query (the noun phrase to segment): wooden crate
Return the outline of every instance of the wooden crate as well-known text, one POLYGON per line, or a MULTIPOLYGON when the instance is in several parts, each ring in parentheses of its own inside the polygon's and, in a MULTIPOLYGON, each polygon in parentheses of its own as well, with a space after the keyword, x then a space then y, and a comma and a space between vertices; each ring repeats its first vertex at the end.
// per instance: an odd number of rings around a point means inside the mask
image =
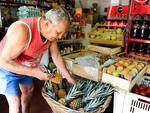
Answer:
POLYGON ((83 52, 79 52, 74 54, 67 55, 63 57, 65 60, 67 64, 68 65, 70 65, 67 67, 71 67, 70 70, 73 74, 77 75, 84 78, 95 81, 97 82, 101 80, 102 76, 102 69, 91 67, 86 66, 82 66, 78 64, 75 63, 74 60, 76 57, 83 56, 91 54, 96 54, 96 52, 90 51, 81 51, 83 52))
POLYGON ((98 82, 102 79, 102 69, 85 66, 82 66, 78 64, 73 64, 72 67, 73 67, 72 70, 73 74, 77 75, 84 78, 98 82))
POLYGON ((146 73, 150 74, 150 65, 148 65, 147 68, 146 73))
MULTIPOLYGON (((137 81, 142 78, 142 77, 145 73, 147 68, 147 66, 145 63, 145 67, 135 76, 131 78, 131 76, 127 76, 129 75, 127 73, 125 77, 126 79, 119 77, 117 77, 107 73, 107 70, 111 70, 107 68, 105 68, 103 69, 102 80, 103 82, 108 83, 115 87, 116 88, 127 92, 130 91, 137 81)), ((110 71, 116 72, 118 71, 114 71, 112 70, 110 71)), ((121 73, 120 71, 119 75, 121 73)), ((124 72, 123 74, 125 75, 124 72)))
POLYGON ((123 52, 118 54, 116 55, 120 57, 124 58, 122 57, 127 57, 131 59, 134 59, 147 63, 147 68, 146 73, 150 74, 150 62, 149 64, 150 58, 139 56, 138 56, 134 54, 130 54, 126 55, 125 52, 123 52))
POLYGON ((109 55, 113 55, 118 53, 121 52, 121 47, 107 47, 94 45, 89 44, 88 47, 89 50, 98 52, 109 55))
POLYGON ((82 51, 80 52, 74 53, 66 55, 63 56, 64 62, 65 60, 66 65, 70 72, 72 72, 73 66, 73 64, 75 60, 73 60, 77 57, 83 56, 91 54, 92 54, 96 53, 92 51, 82 51))
POLYGON ((100 44, 107 45, 124 47, 124 32, 126 31, 124 31, 120 34, 113 34, 108 32, 111 31, 115 31, 115 29, 111 29, 101 28, 97 28, 101 26, 102 25, 96 25, 96 26, 92 28, 92 29, 88 34, 90 44, 91 43, 100 44), (100 39, 96 39, 90 38, 90 35, 93 35, 91 34, 95 35, 110 36, 115 36, 119 38, 121 40, 110 40, 100 39), (93 32, 96 30, 102 30, 106 32, 103 33, 97 33, 93 32))

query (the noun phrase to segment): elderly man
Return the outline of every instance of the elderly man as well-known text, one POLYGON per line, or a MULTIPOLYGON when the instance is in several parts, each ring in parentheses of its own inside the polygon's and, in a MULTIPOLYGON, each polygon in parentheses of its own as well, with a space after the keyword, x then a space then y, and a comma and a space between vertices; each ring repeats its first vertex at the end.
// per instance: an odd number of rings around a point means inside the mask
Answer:
POLYGON ((59 51, 57 43, 57 39, 61 38, 62 36, 67 30, 69 26, 70 19, 69 15, 65 9, 61 8, 55 8, 50 10, 43 16, 45 17, 35 18, 27 18, 17 21, 10 26, 5 36, 1 42, 0 43, 0 93, 5 95, 8 101, 9 105, 9 113, 29 113, 29 106, 30 100, 32 96, 34 87, 32 80, 33 76, 41 80, 49 80, 50 76, 42 71, 38 66, 38 64, 39 64, 44 51, 45 52, 48 48, 49 49, 53 60, 55 64, 59 69, 65 76, 69 83, 74 84, 75 84, 75 81, 71 76, 64 63, 59 51))

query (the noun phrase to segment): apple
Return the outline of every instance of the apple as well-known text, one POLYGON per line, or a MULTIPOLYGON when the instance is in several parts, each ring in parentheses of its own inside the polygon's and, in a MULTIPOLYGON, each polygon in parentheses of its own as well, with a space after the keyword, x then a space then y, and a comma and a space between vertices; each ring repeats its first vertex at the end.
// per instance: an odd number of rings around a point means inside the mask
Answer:
POLYGON ((137 75, 138 71, 136 68, 135 68, 134 68, 130 71, 134 71, 137 75))
POLYGON ((129 75, 135 76, 136 74, 136 72, 135 71, 131 71, 127 74, 131 74, 129 75))
POLYGON ((111 36, 111 40, 117 40, 117 37, 115 36, 111 36))
POLYGON ((112 75, 118 77, 119 77, 119 74, 115 72, 113 72, 112 75))
POLYGON ((110 65, 109 68, 115 70, 116 70, 116 66, 114 65, 110 65))
POLYGON ((109 70, 107 70, 107 73, 112 75, 113 72, 109 70))
POLYGON ((134 67, 139 71, 142 69, 137 65, 137 66, 134 67))
POLYGON ((128 61, 124 62, 125 67, 126 66, 128 66, 132 63, 129 61, 128 61))
POLYGON ((120 60, 119 62, 120 64, 124 64, 125 61, 124 60, 120 60))
POLYGON ((122 67, 124 66, 118 66, 116 70, 120 72, 122 72, 124 68, 122 67))
POLYGON ((137 61, 133 61, 133 64, 137 65, 139 63, 137 61))
POLYGON ((130 64, 132 65, 127 66, 127 68, 131 69, 135 67, 135 64, 130 64))
POLYGON ((95 37, 95 35, 90 35, 90 38, 94 39, 95 37))
POLYGON ((119 62, 118 62, 113 65, 117 66, 121 66, 123 65, 119 62))
POLYGON ((105 32, 101 29, 97 31, 99 32, 97 33, 101 33, 105 32))
POLYGON ((143 69, 145 65, 144 64, 144 63, 139 63, 139 64, 143 69))
POLYGON ((122 30, 123 29, 119 28, 116 30, 117 34, 121 34, 122 32, 122 30))
POLYGON ((123 73, 127 73, 125 74, 129 73, 130 70, 127 68, 125 68, 122 72, 123 73))
POLYGON ((107 36, 103 39, 108 40, 112 39, 111 38, 111 36, 107 36))
POLYGON ((141 64, 140 66, 138 63, 137 68, 138 66, 140 70, 143 68, 141 64))

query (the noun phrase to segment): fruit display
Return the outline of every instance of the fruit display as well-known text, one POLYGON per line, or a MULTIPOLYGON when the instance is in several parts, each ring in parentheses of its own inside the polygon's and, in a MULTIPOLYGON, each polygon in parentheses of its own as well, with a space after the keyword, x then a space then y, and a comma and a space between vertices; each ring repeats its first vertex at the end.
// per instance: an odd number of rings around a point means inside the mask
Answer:
POLYGON ((133 88, 132 87, 132 92, 136 94, 143 95, 141 96, 149 97, 150 99, 150 79, 144 79, 144 78, 138 83, 140 84, 135 84, 133 88))
POLYGON ((128 54, 128 55, 124 53, 122 53, 118 55, 119 57, 124 58, 130 58, 131 59, 140 61, 145 62, 148 64, 150 64, 150 58, 148 58, 136 55, 132 54, 128 54))
POLYGON ((111 40, 116 41, 120 41, 123 39, 121 39, 123 31, 121 28, 115 29, 117 30, 111 29, 98 28, 94 30, 89 33, 89 38, 94 39, 98 39, 111 40))
POLYGON ((71 85, 65 80, 67 79, 63 79, 61 83, 57 84, 53 83, 51 80, 47 81, 46 86, 46 94, 51 98, 65 106, 71 109, 84 112, 90 112, 99 110, 99 108, 102 104, 103 105, 109 95, 110 96, 113 92, 114 90, 111 85, 100 82, 95 82, 90 80, 80 79, 78 81, 75 85, 71 85), (55 85, 53 84, 57 85, 58 91, 57 95, 54 90, 55 90, 53 86, 55 85), (62 88, 63 86, 63 90, 58 88, 62 88))
POLYGON ((120 60, 112 65, 110 65, 107 69, 106 73, 110 74, 114 76, 119 77, 126 79, 130 81, 133 79, 134 79, 135 76, 145 67, 145 63, 139 62, 135 60, 127 59, 120 59, 120 60))

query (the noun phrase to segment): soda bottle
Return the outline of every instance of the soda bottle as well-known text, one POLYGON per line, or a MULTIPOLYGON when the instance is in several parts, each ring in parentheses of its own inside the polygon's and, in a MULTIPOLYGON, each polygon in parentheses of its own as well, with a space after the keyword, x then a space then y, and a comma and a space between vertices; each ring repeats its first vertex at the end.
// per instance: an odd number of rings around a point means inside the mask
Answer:
POLYGON ((143 24, 141 26, 141 32, 140 39, 145 39, 145 41, 147 37, 149 32, 148 26, 146 21, 143 21, 143 24))
POLYGON ((136 54, 140 56, 143 56, 144 50, 144 44, 143 43, 139 43, 139 48, 137 50, 136 54))
POLYGON ((136 44, 137 46, 136 42, 132 42, 130 45, 129 55, 130 54, 135 54, 136 52, 136 44))
POLYGON ((138 20, 135 20, 135 24, 133 24, 133 26, 131 30, 131 36, 129 37, 133 38, 137 38, 141 35, 139 35, 141 31, 140 29, 140 25, 138 20))
POLYGON ((147 44, 147 47, 145 47, 144 56, 150 58, 150 44, 147 44))
POLYGON ((150 40, 150 24, 148 27, 148 35, 146 39, 146 40, 150 40))

